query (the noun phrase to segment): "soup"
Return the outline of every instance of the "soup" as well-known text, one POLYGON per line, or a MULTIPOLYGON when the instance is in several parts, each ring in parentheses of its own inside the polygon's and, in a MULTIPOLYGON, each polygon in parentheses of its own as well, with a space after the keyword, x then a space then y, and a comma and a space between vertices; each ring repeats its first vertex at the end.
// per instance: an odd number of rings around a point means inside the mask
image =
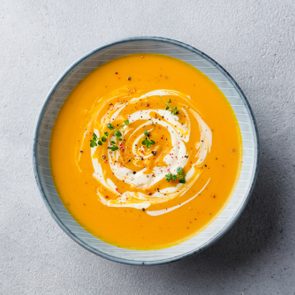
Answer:
POLYGON ((135 54, 116 59, 96 69, 77 85, 66 101, 59 114, 53 130, 51 144, 51 161, 53 177, 59 194, 64 204, 77 221, 88 231, 103 240, 119 247, 135 249, 156 249, 174 245, 192 236, 209 224, 223 207, 230 196, 238 177, 241 160, 241 140, 239 127, 232 109, 222 93, 213 82, 200 72, 182 61, 162 55, 150 54, 135 54))

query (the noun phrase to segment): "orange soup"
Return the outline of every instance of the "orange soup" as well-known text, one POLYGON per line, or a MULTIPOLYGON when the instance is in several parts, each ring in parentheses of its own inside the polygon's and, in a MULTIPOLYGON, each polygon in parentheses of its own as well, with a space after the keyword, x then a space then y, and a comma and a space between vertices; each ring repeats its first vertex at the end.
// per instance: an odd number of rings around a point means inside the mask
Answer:
POLYGON ((239 127, 232 109, 224 96, 214 83, 199 71, 184 62, 163 55, 147 54, 135 54, 116 59, 96 69, 77 85, 66 101, 59 114, 52 134, 51 151, 51 163, 54 180, 60 196, 68 210, 80 224, 92 234, 107 242, 120 247, 136 249, 155 249, 174 245, 194 235, 211 221, 224 206, 233 189, 239 173, 241 158, 241 140, 239 127))

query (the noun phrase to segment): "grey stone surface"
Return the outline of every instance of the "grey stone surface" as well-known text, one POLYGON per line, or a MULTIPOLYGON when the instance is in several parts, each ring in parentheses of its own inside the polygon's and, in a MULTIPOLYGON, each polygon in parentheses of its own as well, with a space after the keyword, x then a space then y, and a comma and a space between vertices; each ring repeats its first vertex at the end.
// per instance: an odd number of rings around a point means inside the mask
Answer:
POLYGON ((295 97, 295 0, 245 1, 241 0, 183 1, 143 0, 109 1, 33 1, 1 0, 0 5, 0 235, 0 294, 227 294, 295 294, 295 97), (231 73, 243 89, 251 104, 257 119, 261 142, 261 168, 253 197, 239 221, 225 237, 203 253, 172 264, 150 267, 139 267, 116 264, 97 257, 78 246, 63 233, 49 215, 41 199, 34 180, 32 169, 32 150, 33 134, 38 114, 48 91, 56 80, 72 62, 91 50, 112 41, 135 35, 156 35, 174 38, 188 43, 204 51, 217 60, 231 73))

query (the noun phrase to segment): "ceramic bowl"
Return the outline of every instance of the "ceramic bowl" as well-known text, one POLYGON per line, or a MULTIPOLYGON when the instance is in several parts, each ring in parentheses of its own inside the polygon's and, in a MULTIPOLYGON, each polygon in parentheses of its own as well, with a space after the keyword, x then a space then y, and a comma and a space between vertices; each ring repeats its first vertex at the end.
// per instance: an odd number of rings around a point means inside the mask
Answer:
POLYGON ((131 264, 159 264, 174 261, 202 250, 222 236, 235 222, 244 208, 251 194, 257 173, 258 159, 258 145, 257 132, 252 112, 245 96, 237 84, 227 71, 211 58, 202 52, 186 44, 170 39, 155 37, 142 37, 128 39, 113 43, 95 50, 73 64, 59 80, 50 92, 42 109, 37 125, 34 142, 34 150, 33 154, 35 175, 41 194, 50 213, 62 229, 74 240, 83 247, 96 254, 114 261, 131 264), (223 93, 232 107, 238 121, 242 137, 242 160, 240 176, 228 201, 217 217, 202 230, 189 239, 177 245, 158 250, 130 250, 117 247, 101 240, 85 230, 70 214, 64 206, 58 194, 52 178, 50 159, 50 141, 52 129, 58 114, 68 96, 78 83, 92 71, 103 64, 115 58, 133 53, 158 53, 174 57, 190 64, 205 74, 208 78, 212 80, 223 93))

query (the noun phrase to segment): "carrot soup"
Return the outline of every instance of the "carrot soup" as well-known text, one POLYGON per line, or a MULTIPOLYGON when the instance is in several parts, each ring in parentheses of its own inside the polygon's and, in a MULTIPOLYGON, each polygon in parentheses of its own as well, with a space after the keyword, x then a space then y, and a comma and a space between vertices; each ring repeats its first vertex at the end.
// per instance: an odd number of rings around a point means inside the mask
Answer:
POLYGON ((50 152, 53 177, 59 194, 64 204, 77 221, 89 232, 103 240, 119 247, 134 249, 156 249, 174 245, 192 236, 209 224, 223 207, 230 196, 239 175, 242 151, 240 130, 231 106, 216 85, 207 77, 196 69, 181 61, 164 55, 148 54, 135 54, 119 58, 100 66, 79 83, 67 99, 58 116, 52 135, 50 152))

